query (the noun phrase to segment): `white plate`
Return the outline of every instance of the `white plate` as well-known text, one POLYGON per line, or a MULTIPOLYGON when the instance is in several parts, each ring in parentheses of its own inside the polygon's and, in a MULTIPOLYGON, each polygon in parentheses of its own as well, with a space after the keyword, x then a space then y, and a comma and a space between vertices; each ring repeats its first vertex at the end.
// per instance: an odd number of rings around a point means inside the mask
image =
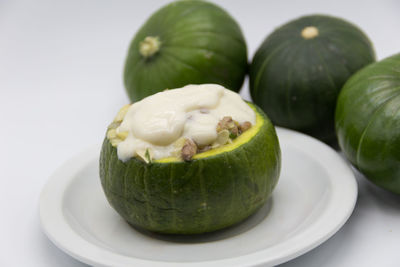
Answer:
POLYGON ((218 232, 196 236, 174 236, 151 234, 137 231, 128 225, 108 204, 102 191, 98 175, 98 158, 100 151, 99 146, 94 147, 69 160, 55 172, 43 190, 40 199, 40 217, 43 228, 48 237, 62 250, 81 261, 92 265, 103 266, 179 266, 183 265, 200 266, 251 266, 262 264, 267 266, 279 264, 301 255, 322 243, 334 234, 346 221, 354 209, 357 195, 357 185, 350 167, 335 151, 315 139, 293 131, 277 128, 282 151, 282 170, 279 182, 268 205, 239 225, 218 232))

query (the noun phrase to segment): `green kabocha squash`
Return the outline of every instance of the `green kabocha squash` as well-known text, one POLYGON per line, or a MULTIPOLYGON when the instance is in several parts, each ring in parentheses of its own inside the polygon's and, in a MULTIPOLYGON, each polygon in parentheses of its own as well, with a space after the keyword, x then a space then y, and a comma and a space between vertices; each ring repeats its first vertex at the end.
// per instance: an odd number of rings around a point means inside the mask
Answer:
POLYGON ((334 128, 334 113, 337 97, 346 80, 356 71, 375 60, 374 51, 370 41, 362 31, 352 24, 341 19, 333 17, 320 15, 313 15, 299 18, 280 27, 266 38, 255 54, 250 67, 250 90, 253 101, 265 111, 274 124, 300 131, 313 136, 329 144, 336 144, 336 140, 334 128))
POLYGON ((216 83, 237 92, 241 88, 248 67, 246 43, 240 28, 234 19, 223 9, 211 3, 203 1, 187 1, 183 0, 170 3, 153 14, 139 30, 131 43, 126 60, 124 74, 124 83, 130 99, 136 101, 167 88, 177 88, 189 84, 216 83))
MULTIPOLYGON (((100 164, 100 173, 101 183, 107 198, 112 207, 128 222, 133 226, 156 232, 174 234, 195 234, 213 231, 227 227, 241 221, 253 213, 267 202, 278 180, 281 160, 279 143, 273 126, 262 110, 253 105, 249 104, 256 111, 256 124, 229 144, 204 152, 195 155, 191 161, 183 161, 178 158, 170 157, 147 163, 135 157, 126 162, 121 161, 118 157, 116 148, 109 136, 105 138, 101 151, 100 164)), ((109 129, 116 127, 114 122, 109 129)))
POLYGON ((368 66, 358 72, 346 82, 339 96, 336 110, 335 121, 339 144, 347 158, 371 181, 377 185, 400 195, 400 54, 398 54, 368 66))

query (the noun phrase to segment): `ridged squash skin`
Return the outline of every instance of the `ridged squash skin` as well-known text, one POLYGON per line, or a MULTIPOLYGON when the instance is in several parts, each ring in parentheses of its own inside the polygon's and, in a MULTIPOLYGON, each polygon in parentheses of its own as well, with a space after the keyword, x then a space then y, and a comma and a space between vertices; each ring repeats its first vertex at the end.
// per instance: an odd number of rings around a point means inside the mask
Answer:
POLYGON ((398 54, 368 66, 352 76, 343 88, 339 96, 336 111, 335 121, 339 144, 344 153, 354 166, 358 169, 371 181, 379 186, 400 195, 400 54, 398 54))
POLYGON ((253 106, 257 113, 257 123, 252 133, 250 129, 234 140, 235 141, 222 150, 214 149, 195 156, 191 162, 177 161, 156 161, 148 164, 136 158, 132 158, 125 163, 118 159, 116 147, 112 146, 106 136, 103 144, 100 159, 100 173, 101 183, 109 203, 127 222, 136 227, 156 232, 174 234, 197 234, 221 229, 242 221, 265 204, 270 197, 279 177, 281 162, 280 149, 274 126, 260 109, 253 106))
POLYGON ((375 54, 371 43, 366 35, 353 24, 338 18, 321 15, 314 15, 298 18, 278 28, 266 38, 255 54, 250 67, 250 90, 253 101, 263 109, 275 125, 293 129, 310 135, 332 145, 336 145, 336 138, 334 128, 334 115, 337 97, 342 87, 348 78, 359 69, 375 61, 375 54), (315 27, 317 31, 309 28, 307 33, 307 27, 315 27))
POLYGON ((211 3, 204 1, 190 1, 185 0, 173 2, 155 12, 138 31, 130 45, 125 65, 124 76, 124 82, 127 93, 132 101, 137 101, 168 88, 179 88, 189 84, 217 83, 238 93, 241 87, 248 68, 246 43, 240 28, 234 19, 223 9, 211 3), (140 52, 140 43, 148 36, 159 38, 160 46, 158 52, 151 56, 145 58, 140 52))

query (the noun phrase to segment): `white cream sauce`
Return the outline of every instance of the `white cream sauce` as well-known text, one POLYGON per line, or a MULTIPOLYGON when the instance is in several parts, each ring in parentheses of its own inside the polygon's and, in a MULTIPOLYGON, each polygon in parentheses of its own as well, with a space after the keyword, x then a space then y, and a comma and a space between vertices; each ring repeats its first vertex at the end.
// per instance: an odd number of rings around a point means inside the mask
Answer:
POLYGON ((117 132, 128 132, 127 138, 117 145, 118 156, 120 160, 125 161, 136 155, 138 151, 142 151, 149 149, 152 153, 153 159, 159 159, 171 156, 175 148, 173 143, 182 137, 191 138, 200 146, 212 144, 216 140, 217 136, 216 126, 221 119, 225 116, 230 116, 235 120, 241 123, 248 121, 254 125, 256 118, 255 112, 246 104, 238 94, 216 84, 203 84, 201 85, 188 85, 182 88, 163 91, 148 97, 131 105, 128 110, 121 124, 117 129, 117 132))

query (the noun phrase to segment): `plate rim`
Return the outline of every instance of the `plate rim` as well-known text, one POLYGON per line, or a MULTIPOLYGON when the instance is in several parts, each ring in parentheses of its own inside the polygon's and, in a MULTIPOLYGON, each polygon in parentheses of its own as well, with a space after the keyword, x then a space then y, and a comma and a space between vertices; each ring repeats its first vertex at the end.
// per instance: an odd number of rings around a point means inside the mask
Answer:
POLYGON ((103 266, 124 266, 128 265, 141 266, 180 266, 184 265, 199 266, 219 266, 223 265, 236 266, 251 266, 263 264, 274 265, 284 263, 301 255, 320 245, 334 235, 345 223, 353 212, 357 200, 358 188, 355 177, 348 162, 329 146, 310 136, 286 128, 276 127, 279 139, 284 135, 287 142, 285 146, 290 145, 299 149, 325 167, 327 165, 336 165, 335 172, 340 171, 343 175, 339 179, 345 179, 349 186, 345 188, 346 197, 352 201, 336 213, 333 220, 331 220, 329 230, 321 230, 306 242, 300 242, 305 235, 322 222, 320 218, 309 227, 287 240, 272 247, 279 251, 280 246, 293 243, 290 250, 285 250, 275 254, 273 258, 266 259, 264 254, 269 248, 235 257, 213 260, 190 262, 177 262, 142 259, 119 254, 98 246, 88 241, 74 231, 66 221, 62 208, 65 193, 70 183, 74 181, 75 173, 88 164, 93 158, 94 153, 100 153, 100 145, 92 145, 69 159, 56 169, 43 188, 39 200, 39 214, 42 230, 51 241, 61 250, 80 261, 90 265, 103 266), (315 150, 319 151, 317 158, 310 153, 315 150), (334 160, 328 163, 323 161, 326 157, 334 160))

